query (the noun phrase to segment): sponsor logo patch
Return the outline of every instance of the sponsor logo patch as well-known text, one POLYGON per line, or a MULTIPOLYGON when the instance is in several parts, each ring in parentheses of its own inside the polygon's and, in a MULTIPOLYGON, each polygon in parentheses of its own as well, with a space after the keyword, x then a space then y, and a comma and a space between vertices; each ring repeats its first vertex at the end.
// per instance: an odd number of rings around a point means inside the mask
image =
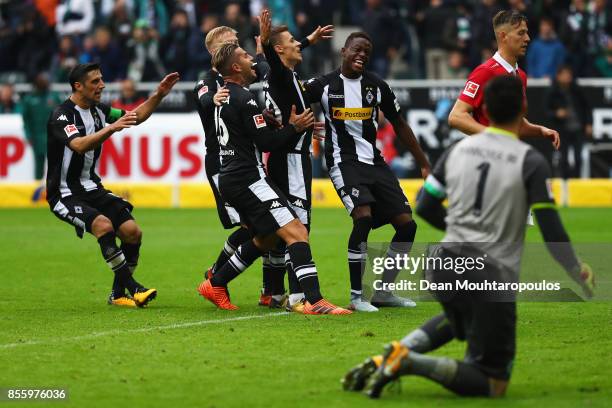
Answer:
POLYGON ((66 133, 67 137, 69 137, 75 134, 77 134, 80 132, 74 124, 70 124, 66 126, 64 128, 65 135, 66 133))
POLYGON ((368 103, 371 103, 374 98, 374 96, 372 92, 370 91, 372 90, 368 90, 367 94, 366 95, 366 99, 368 103))
POLYGON ((82 208, 81 206, 75 206, 74 209, 75 213, 81 214, 83 213, 82 208))
POLYGON ((358 196, 359 198, 359 190, 356 188, 352 188, 351 195, 352 195, 357 198, 358 196))
POLYGON ((254 115, 253 118, 256 128, 262 128, 266 126, 266 123, 264 118, 262 114, 257 114, 259 115, 254 115))
POLYGON ((372 118, 372 107, 364 108, 340 108, 332 107, 332 115, 334 119, 341 120, 367 120, 372 118))
POLYGON ((344 95, 340 94, 333 94, 329 93, 328 95, 328 99, 329 98, 341 99, 344 98, 344 95))
POLYGON ((303 203, 301 199, 296 199, 293 203, 293 205, 299 207, 304 208, 304 207, 303 203))
POLYGON ((280 203, 277 201, 273 201, 270 207, 272 209, 282 207, 280 203))
POLYGON ((198 91, 198 98, 201 98, 204 94, 208 93, 208 86, 202 86, 198 91))
POLYGON ((57 118, 57 121, 68 121, 67 117, 65 117, 67 116, 63 114, 61 115, 57 118))
POLYGON ((480 85, 474 82, 470 81, 468 81, 464 89, 463 94, 472 98, 474 98, 479 89, 480 85))
POLYGON ((258 107, 257 102, 256 104, 255 100, 251 99, 246 103, 252 105, 255 107, 258 107))

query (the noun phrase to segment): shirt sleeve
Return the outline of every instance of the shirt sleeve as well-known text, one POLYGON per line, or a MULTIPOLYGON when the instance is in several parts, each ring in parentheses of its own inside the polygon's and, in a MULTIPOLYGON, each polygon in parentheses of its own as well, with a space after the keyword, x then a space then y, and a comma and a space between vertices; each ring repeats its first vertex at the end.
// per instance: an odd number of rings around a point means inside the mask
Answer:
POLYGON ((250 98, 244 103, 240 103, 241 115, 243 119, 245 128, 252 139, 261 151, 272 151, 289 146, 294 145, 298 142, 301 135, 297 133, 292 125, 287 125, 280 129, 274 130, 268 127, 261 111, 254 98, 250 98))
POLYGON ((50 120, 48 129, 49 133, 49 138, 52 138, 64 144, 70 148, 70 141, 81 136, 77 127, 74 121, 74 116, 71 112, 59 109, 52 113, 50 120))
POLYGON ((483 68, 477 68, 469 76, 463 89, 459 95, 458 99, 470 105, 475 108, 480 106, 483 104, 484 92, 484 87, 488 79, 487 71, 483 68))
POLYGON ((113 123, 123 116, 126 112, 123 109, 115 108, 109 105, 102 103, 98 104, 98 106, 101 109, 105 116, 105 122, 109 124, 113 123))
POLYGON ((255 66, 255 70, 257 75, 257 80, 258 82, 263 81, 270 71, 270 66, 266 59, 265 55, 263 54, 257 54, 255 57, 255 62, 258 64, 255 66))
POLYGON ((543 156, 537 151, 530 149, 525 158, 523 166, 523 177, 527 192, 528 203, 533 209, 546 208, 555 208, 554 196, 552 192, 551 181, 552 175, 550 167, 543 156))
POLYGON ((197 103, 203 108, 206 113, 214 108, 214 102, 213 98, 215 93, 215 90, 208 86, 207 82, 201 81, 194 90, 194 95, 197 103))
POLYGON ((432 171, 425 181, 424 188, 429 194, 437 198, 442 199, 446 198, 446 180, 445 176, 446 170, 446 162, 451 152, 455 145, 452 145, 443 153, 437 161, 432 171))
POLYGON ((302 84, 305 90, 306 95, 308 100, 308 104, 316 103, 320 103, 324 90, 327 81, 322 77, 318 77, 316 78, 312 78, 302 84))
POLYGON ((269 65, 268 81, 282 81, 286 75, 293 75, 289 69, 285 67, 280 58, 270 43, 266 44, 263 44, 263 47, 266 60, 269 65))
POLYGON ((396 119, 401 116, 401 109, 398 101, 395 95, 387 83, 381 80, 379 87, 381 93, 380 98, 380 107, 384 114, 387 119, 392 122, 396 119))

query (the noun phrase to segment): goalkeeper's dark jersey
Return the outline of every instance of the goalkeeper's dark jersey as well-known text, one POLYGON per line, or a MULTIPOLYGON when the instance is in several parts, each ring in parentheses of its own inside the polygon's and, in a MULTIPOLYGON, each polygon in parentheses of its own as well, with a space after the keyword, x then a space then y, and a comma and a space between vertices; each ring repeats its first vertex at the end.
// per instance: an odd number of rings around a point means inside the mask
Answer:
POLYGON ((401 115, 400 106, 394 94, 387 83, 374 74, 366 71, 358 78, 354 79, 348 78, 341 74, 340 69, 328 74, 310 80, 304 84, 311 101, 320 101, 325 118, 326 126, 326 136, 325 151, 327 165, 330 169, 341 162, 348 161, 358 161, 369 165, 384 164, 384 160, 376 144, 377 123, 379 108, 391 122, 401 115))
POLYGON ((279 149, 296 142, 300 136, 292 125, 288 125, 279 130, 273 130, 268 127, 263 116, 261 109, 256 102, 255 95, 246 88, 234 83, 228 82, 226 86, 230 92, 229 97, 225 103, 215 109, 215 123, 217 139, 220 147, 219 154, 221 164, 220 173, 222 177, 226 176, 257 175, 263 177, 265 175, 261 158, 261 152, 279 149))
POLYGON ((95 168, 103 147, 101 146, 81 154, 72 150, 69 145, 71 140, 96 133, 102 129, 106 123, 112 123, 124 115, 125 111, 100 103, 88 109, 82 109, 68 98, 52 112, 47 123, 47 156, 48 160, 47 183, 47 201, 52 202, 65 197, 103 188, 100 177, 96 173, 95 168))

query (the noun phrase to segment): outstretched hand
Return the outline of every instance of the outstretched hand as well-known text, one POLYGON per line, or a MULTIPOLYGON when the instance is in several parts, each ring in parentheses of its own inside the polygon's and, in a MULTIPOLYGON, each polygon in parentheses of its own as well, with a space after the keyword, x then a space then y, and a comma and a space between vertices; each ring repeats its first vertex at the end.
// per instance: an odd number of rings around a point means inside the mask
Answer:
POLYGON ((161 97, 165 97, 171 90, 175 84, 179 81, 180 77, 178 72, 174 72, 165 76, 159 84, 157 90, 161 97))
POLYGON ((560 137, 558 132, 552 129, 547 128, 543 126, 542 127, 541 132, 543 137, 549 138, 552 139, 552 143, 554 148, 559 151, 560 145, 560 137))
POLYGON ((269 9, 263 9, 258 17, 260 32, 260 37, 262 44, 267 44, 270 36, 271 28, 271 15, 269 9))
POLYGON ((334 27, 333 25, 327 25, 323 27, 319 26, 307 37, 311 44, 315 44, 322 39, 330 39, 333 37, 334 27))
POLYGON ((298 115, 296 113, 296 109, 295 105, 292 105, 291 116, 290 114, 289 123, 294 126, 296 132, 300 133, 314 125, 314 114, 309 107, 305 111, 298 115))

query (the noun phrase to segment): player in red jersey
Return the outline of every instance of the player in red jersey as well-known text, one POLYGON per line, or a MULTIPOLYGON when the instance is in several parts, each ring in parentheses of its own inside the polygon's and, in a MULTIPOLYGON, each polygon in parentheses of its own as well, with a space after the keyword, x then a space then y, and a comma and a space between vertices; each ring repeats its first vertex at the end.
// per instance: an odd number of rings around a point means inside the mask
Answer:
MULTIPOLYGON (((530 39, 527 26, 527 18, 519 12, 513 11, 499 11, 492 20, 498 46, 498 50, 493 57, 476 68, 469 76, 465 86, 449 115, 449 125, 469 135, 482 132, 489 124, 489 120, 484 109, 484 89, 488 81, 499 75, 518 75, 523 83, 523 88, 526 96, 527 77, 525 72, 518 67, 517 60, 525 55, 530 39)), ((542 137, 551 138, 554 148, 559 149, 560 141, 558 132, 543 126, 531 123, 525 118, 520 130, 520 137, 542 137)))

